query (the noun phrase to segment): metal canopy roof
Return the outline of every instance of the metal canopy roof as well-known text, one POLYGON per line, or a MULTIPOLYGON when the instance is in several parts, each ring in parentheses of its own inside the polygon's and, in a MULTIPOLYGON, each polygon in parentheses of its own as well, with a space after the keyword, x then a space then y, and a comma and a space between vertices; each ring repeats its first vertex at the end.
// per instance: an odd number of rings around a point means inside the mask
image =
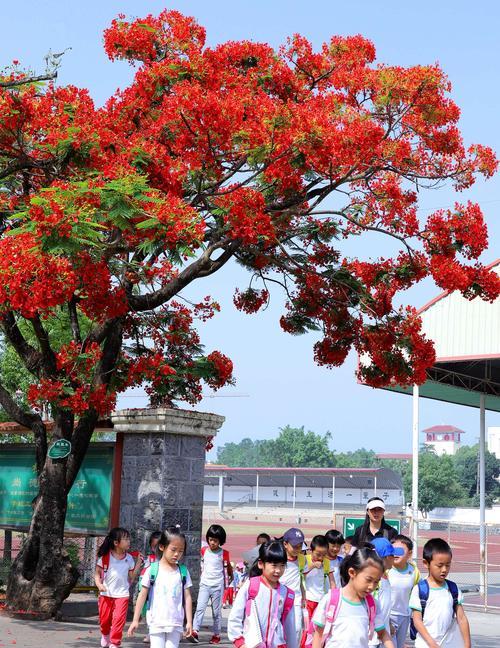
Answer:
MULTIPOLYGON (((423 322, 423 331, 434 343, 436 351, 436 362, 427 372, 428 378, 424 385, 420 385, 420 396, 426 398, 479 408, 481 394, 485 394, 485 406, 487 410, 500 412, 500 298, 491 304, 478 298, 471 301, 466 299, 459 293, 445 291, 428 303, 419 311, 423 322)), ((412 395, 412 387, 404 388, 397 386, 391 386, 386 389, 412 395)), ((500 258, 488 267, 500 274, 500 258)))
POLYGON ((230 467, 214 464, 206 466, 205 477, 205 484, 215 484, 221 475, 228 486, 255 486, 257 475, 259 475, 259 486, 290 486, 294 475, 296 480, 296 486, 330 488, 332 484, 332 479, 334 475, 336 488, 365 488, 370 489, 374 487, 374 478, 377 477, 377 486, 378 490, 389 489, 402 490, 402 483, 400 475, 389 469, 385 468, 364 469, 354 468, 341 469, 337 468, 325 468, 321 469, 309 468, 281 468, 277 467, 269 468, 265 467, 247 468, 230 467))

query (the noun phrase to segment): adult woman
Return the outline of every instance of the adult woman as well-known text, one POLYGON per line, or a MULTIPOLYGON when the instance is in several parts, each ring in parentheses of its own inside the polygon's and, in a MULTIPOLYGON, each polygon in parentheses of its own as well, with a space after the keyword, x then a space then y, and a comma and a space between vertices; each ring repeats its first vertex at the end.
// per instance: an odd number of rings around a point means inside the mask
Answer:
POLYGON ((373 539, 379 537, 383 537, 391 541, 396 537, 397 533, 396 529, 387 524, 384 517, 385 509, 385 503, 380 497, 373 497, 368 500, 366 508, 366 517, 362 526, 357 528, 354 535, 353 545, 357 547, 362 547, 364 543, 369 542, 373 539))

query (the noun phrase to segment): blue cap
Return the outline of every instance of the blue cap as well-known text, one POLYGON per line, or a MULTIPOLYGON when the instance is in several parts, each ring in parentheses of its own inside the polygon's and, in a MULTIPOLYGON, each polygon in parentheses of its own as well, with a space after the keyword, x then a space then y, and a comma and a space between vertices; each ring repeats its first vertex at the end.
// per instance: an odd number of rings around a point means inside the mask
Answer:
POLYGON ((393 556, 403 556, 405 552, 403 548, 399 547, 394 547, 388 539, 381 537, 379 538, 373 538, 370 542, 374 547, 378 555, 382 558, 393 556))
POLYGON ((294 546, 303 544, 305 539, 303 532, 297 528, 291 528, 286 531, 283 537, 283 540, 294 546))

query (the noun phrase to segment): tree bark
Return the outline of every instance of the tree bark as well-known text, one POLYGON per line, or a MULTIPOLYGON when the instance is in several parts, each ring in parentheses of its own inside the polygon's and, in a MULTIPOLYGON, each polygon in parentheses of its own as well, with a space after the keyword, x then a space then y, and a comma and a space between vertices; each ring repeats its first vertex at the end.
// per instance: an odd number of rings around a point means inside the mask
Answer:
POLYGON ((65 460, 52 460, 47 458, 40 478, 39 493, 35 500, 33 516, 28 534, 12 566, 8 581, 6 596, 6 610, 11 613, 24 612, 35 615, 40 618, 50 618, 55 614, 78 580, 78 570, 73 567, 63 546, 64 526, 67 507, 67 491, 65 481, 65 460))

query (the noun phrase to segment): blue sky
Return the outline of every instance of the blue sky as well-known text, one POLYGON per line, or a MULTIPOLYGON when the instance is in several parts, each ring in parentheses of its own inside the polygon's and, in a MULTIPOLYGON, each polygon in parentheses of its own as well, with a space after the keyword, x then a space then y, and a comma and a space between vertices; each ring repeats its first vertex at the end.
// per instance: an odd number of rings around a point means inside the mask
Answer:
MULTIPOLYGON (((97 104, 101 104, 116 88, 126 86, 132 72, 126 63, 109 63, 102 47, 102 31, 119 12, 135 17, 158 12, 166 6, 194 16, 206 27, 208 44, 245 38, 280 46, 289 35, 300 31, 318 47, 333 34, 363 34, 375 43, 378 61, 405 66, 439 62, 453 84, 452 96, 462 110, 460 126, 466 143, 486 143, 500 153, 498 62, 500 58, 500 10, 497 2, 488 1, 472 4, 463 0, 419 3, 321 0, 311 3, 281 0, 244 2, 227 0, 170 2, 112 0, 63 3, 55 0, 25 0, 21 3, 0 3, 0 20, 2 25, 1 66, 16 58, 39 71, 43 66, 43 58, 49 48, 56 52, 71 47, 65 56, 58 81, 88 87, 97 104)), ((234 264, 195 288, 189 296, 211 294, 221 303, 222 313, 202 329, 202 338, 208 350, 217 348, 233 358, 238 385, 202 402, 198 408, 223 414, 227 419, 218 437, 217 444, 246 437, 267 438, 277 434, 278 428, 287 424, 333 434, 333 447, 341 451, 365 447, 387 452, 405 452, 411 449, 411 398, 357 385, 354 375, 355 358, 351 356, 343 368, 332 371, 317 367, 312 360, 313 336, 291 337, 281 332, 278 321, 283 308, 280 294, 273 296, 270 308, 255 317, 238 313, 231 304, 235 286, 245 286, 247 278, 234 264)), ((422 215, 458 200, 475 199, 483 206, 490 232, 490 248, 482 257, 487 264, 500 256, 500 173, 490 181, 479 183, 458 198, 448 187, 422 193, 420 203, 422 215)), ((476 410, 422 400, 421 409, 421 428, 447 422, 466 430, 465 442, 474 443, 478 434, 479 416, 476 410)), ((428 281, 402 296, 402 302, 422 306, 439 291, 428 281)), ((371 254, 387 253, 387 244, 375 236, 348 251, 367 259, 371 254)), ((120 400, 121 407, 141 407, 146 400, 137 393, 120 400)), ((500 414, 487 414, 487 425, 500 425, 500 414)))

